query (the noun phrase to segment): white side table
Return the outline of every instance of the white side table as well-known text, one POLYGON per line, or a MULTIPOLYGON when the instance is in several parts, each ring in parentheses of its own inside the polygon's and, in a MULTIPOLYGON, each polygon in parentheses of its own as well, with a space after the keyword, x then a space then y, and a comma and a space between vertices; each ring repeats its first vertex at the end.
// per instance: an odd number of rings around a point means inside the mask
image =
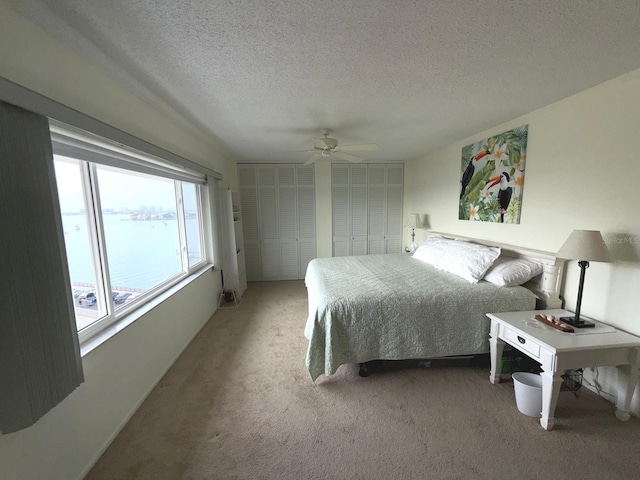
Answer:
POLYGON ((596 328, 576 329, 576 333, 564 333, 533 319, 536 314, 553 315, 557 317, 573 315, 565 310, 554 309, 522 312, 488 313, 487 315, 491 320, 490 346, 491 352, 491 367, 490 380, 493 385, 500 382, 500 362, 505 342, 541 364, 542 370, 542 409, 540 421, 541 426, 547 430, 552 430, 554 423, 554 414, 562 381, 562 376, 566 370, 600 366, 616 366, 618 373, 618 387, 616 409, 617 418, 624 421, 630 419, 630 403, 633 392, 638 380, 638 363, 640 359, 640 338, 601 323, 596 323, 596 328))

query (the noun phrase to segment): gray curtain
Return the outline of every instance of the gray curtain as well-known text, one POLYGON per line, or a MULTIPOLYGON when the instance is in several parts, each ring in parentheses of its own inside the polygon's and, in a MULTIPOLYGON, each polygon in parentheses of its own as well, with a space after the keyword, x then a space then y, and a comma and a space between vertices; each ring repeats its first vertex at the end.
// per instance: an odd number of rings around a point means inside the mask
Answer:
POLYGON ((72 392, 84 380, 81 363, 55 178, 48 120, 44 117, 0 101, 0 431, 5 434, 29 427, 72 392))

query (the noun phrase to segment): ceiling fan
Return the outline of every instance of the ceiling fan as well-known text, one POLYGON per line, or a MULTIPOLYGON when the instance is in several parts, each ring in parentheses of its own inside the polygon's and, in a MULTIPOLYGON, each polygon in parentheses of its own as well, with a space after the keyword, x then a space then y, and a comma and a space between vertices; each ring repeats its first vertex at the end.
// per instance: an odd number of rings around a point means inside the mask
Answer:
POLYGON ((313 154, 303 165, 309 165, 320 159, 325 158, 336 157, 354 163, 361 162, 362 158, 358 156, 347 153, 349 151, 371 151, 376 150, 380 147, 375 143, 363 144, 358 144, 339 146, 338 140, 328 137, 332 130, 324 127, 321 131, 323 138, 314 138, 313 150, 304 151, 313 154))

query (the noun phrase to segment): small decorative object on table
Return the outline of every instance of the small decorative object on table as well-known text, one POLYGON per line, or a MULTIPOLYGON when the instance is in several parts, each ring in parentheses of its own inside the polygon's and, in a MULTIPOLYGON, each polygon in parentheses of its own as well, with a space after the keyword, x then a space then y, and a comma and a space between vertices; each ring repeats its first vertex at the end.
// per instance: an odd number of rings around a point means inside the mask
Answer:
POLYGON ((561 321, 556 317, 552 315, 544 315, 538 314, 533 317, 537 320, 558 330, 565 332, 572 333, 574 332, 574 328, 561 321))

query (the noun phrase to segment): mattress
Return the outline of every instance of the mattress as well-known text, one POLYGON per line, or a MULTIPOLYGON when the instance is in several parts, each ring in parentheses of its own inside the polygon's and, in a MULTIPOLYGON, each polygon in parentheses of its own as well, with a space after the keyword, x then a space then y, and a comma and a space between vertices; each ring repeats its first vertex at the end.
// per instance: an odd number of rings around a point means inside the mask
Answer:
POLYGON ((309 312, 304 332, 309 342, 305 364, 314 382, 320 375, 333 375, 341 364, 366 362, 372 360, 399 360, 485 353, 489 351, 489 320, 486 316, 487 312, 535 310, 536 295, 524 287, 500 287, 484 281, 474 284, 454 275, 441 271, 406 254, 373 255, 314 259, 309 264, 305 279, 308 292, 309 312))

